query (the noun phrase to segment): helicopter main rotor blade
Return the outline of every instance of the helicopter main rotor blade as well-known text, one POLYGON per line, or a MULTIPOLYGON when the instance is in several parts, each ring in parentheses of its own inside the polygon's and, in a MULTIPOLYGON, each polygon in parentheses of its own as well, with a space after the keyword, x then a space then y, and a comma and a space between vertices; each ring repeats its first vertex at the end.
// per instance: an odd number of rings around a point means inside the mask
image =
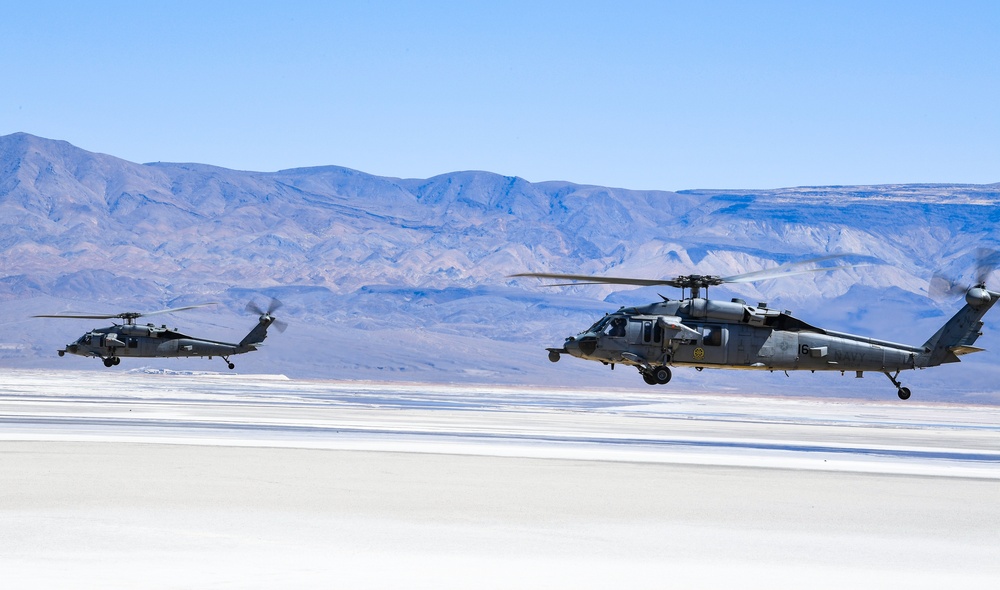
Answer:
POLYGON ((58 318, 81 319, 132 319, 186 310, 214 305, 218 305, 217 301, 201 304, 161 310, 149 312, 126 312, 114 314, 103 314, 75 313, 69 312, 61 314, 45 314, 31 316, 39 318, 58 318))
MULTIPOLYGON (((206 303, 161 310, 150 312, 145 312, 134 315, 137 317, 144 317, 163 314, 210 306, 220 304, 217 302, 206 303)), ((124 313, 119 315, 125 315, 124 313)))
POLYGON ((120 314, 105 315, 91 314, 73 314, 68 313, 64 314, 43 314, 30 316, 34 318, 57 318, 80 319, 113 319, 118 318, 120 314))
POLYGON ((805 260, 786 263, 773 268, 760 270, 722 278, 725 283, 746 283, 817 272, 827 272, 840 269, 847 269, 866 265, 864 264, 854 264, 829 267, 821 267, 804 269, 803 266, 829 260, 833 260, 858 255, 848 253, 846 254, 833 254, 805 260))
POLYGON ((522 273, 509 276, 513 278, 524 277, 575 281, 571 283, 548 284, 544 286, 564 286, 598 284, 614 284, 644 286, 669 286, 679 288, 687 288, 693 285, 700 286, 718 285, 724 283, 746 283, 817 272, 829 272, 834 270, 854 268, 866 264, 854 264, 829 267, 807 268, 802 267, 820 262, 859 255, 848 253, 826 255, 806 260, 786 263, 774 268, 725 277, 693 275, 677 277, 673 279, 647 279, 547 273, 522 273))
POLYGON ((577 281, 573 283, 546 285, 547 286, 565 286, 585 284, 618 284, 644 286, 661 286, 663 285, 674 286, 674 280, 654 279, 621 278, 617 277, 602 277, 586 275, 554 274, 550 273, 521 273, 508 276, 511 278, 524 277, 543 278, 561 280, 566 280, 577 281))

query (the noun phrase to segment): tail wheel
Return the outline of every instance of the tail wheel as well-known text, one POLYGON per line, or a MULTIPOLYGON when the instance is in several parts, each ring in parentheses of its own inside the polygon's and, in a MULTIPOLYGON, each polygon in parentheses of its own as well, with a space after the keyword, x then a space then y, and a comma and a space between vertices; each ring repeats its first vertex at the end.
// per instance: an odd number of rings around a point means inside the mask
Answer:
POLYGON ((898 397, 902 400, 906 400, 910 398, 911 393, 908 387, 901 387, 898 391, 898 397))

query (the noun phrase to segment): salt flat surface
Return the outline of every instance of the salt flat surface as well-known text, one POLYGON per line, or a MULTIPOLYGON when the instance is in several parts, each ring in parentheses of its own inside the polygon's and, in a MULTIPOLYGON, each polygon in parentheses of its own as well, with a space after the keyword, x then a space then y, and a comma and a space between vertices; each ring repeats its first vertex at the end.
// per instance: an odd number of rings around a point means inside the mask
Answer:
POLYGON ((896 401, 883 403, 693 394, 662 389, 607 391, 288 380, 279 376, 1 371, 0 380, 0 565, 6 587, 155 587, 548 588, 851 587, 997 587, 1000 579, 1000 408, 896 401))

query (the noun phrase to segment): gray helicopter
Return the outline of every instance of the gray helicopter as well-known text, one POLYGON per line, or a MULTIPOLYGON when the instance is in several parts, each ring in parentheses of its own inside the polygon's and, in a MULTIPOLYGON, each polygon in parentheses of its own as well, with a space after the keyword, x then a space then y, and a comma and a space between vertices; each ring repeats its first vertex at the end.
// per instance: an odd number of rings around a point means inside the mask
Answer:
POLYGON ((256 351, 267 336, 267 329, 273 325, 281 332, 287 326, 271 314, 281 306, 281 302, 273 298, 267 310, 260 309, 253 301, 246 306, 247 311, 259 316, 257 325, 238 343, 229 343, 193 337, 167 328, 165 324, 158 327, 151 323, 143 325, 135 323, 138 318, 181 311, 218 304, 208 303, 149 312, 126 312, 112 315, 70 313, 32 316, 37 318, 122 319, 123 323, 90 331, 57 353, 63 357, 67 352, 71 354, 101 358, 107 368, 120 364, 122 357, 221 357, 231 370, 236 366, 228 358, 233 355, 256 351))
POLYGON ((715 368, 778 371, 793 370, 855 372, 859 378, 866 371, 883 372, 897 389, 899 399, 906 400, 912 393, 897 380, 901 370, 926 368, 960 361, 960 356, 984 350, 974 346, 983 325, 981 319, 1000 298, 1000 294, 987 289, 985 282, 1000 257, 996 251, 981 250, 975 283, 966 286, 936 274, 929 290, 933 294, 965 294, 966 305, 922 345, 912 346, 815 327, 783 311, 768 308, 766 302, 753 306, 740 299, 725 301, 707 299, 708 287, 731 283, 745 283, 807 273, 849 268, 857 265, 811 268, 805 266, 847 256, 840 254, 785 264, 775 268, 727 277, 695 275, 684 275, 669 279, 641 279, 541 273, 524 273, 511 276, 573 281, 546 286, 605 284, 648 286, 666 285, 682 289, 681 300, 668 299, 642 306, 625 307, 603 317, 585 331, 567 338, 561 348, 548 348, 550 361, 557 362, 563 353, 612 366, 622 364, 636 367, 648 385, 665 384, 671 380, 671 367, 715 368), (700 297, 703 288, 707 298, 700 297))

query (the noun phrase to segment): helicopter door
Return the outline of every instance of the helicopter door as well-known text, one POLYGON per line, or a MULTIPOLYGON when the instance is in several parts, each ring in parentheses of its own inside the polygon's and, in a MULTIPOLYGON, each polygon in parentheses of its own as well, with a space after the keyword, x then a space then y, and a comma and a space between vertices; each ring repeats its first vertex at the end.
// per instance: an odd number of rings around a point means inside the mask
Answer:
POLYGON ((726 362, 728 356, 726 353, 729 346, 729 330, 721 326, 705 326, 701 331, 701 341, 702 345, 705 350, 705 362, 709 363, 722 364, 726 362))
POLYGON ((696 362, 703 362, 706 364, 726 364, 728 355, 727 355, 729 331, 727 328, 720 326, 710 326, 705 326, 700 329, 702 336, 698 343, 698 345, 692 352, 692 356, 696 362))
POLYGON ((629 342, 636 345, 653 346, 660 346, 663 341, 663 329, 657 322, 650 319, 630 319, 628 328, 629 342))
POLYGON ((634 319, 630 319, 628 323, 628 342, 631 344, 637 344, 641 345, 643 340, 643 321, 634 319))

